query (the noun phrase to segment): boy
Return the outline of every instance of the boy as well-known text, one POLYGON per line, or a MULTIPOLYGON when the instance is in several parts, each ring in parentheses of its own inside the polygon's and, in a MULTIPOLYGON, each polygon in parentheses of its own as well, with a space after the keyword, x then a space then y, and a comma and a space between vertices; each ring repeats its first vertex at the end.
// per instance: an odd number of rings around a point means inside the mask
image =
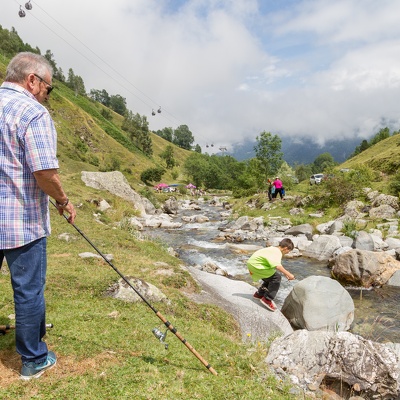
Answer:
POLYGON ((288 280, 292 280, 296 278, 281 265, 282 256, 289 253, 294 247, 293 243, 290 239, 286 238, 281 241, 277 247, 272 246, 256 251, 249 259, 247 263, 248 269, 253 281, 255 282, 261 279, 263 282, 258 291, 254 293, 253 297, 259 299, 263 305, 271 311, 275 311, 277 308, 273 301, 279 289, 281 280, 281 274, 277 273, 277 270, 285 275, 288 280))

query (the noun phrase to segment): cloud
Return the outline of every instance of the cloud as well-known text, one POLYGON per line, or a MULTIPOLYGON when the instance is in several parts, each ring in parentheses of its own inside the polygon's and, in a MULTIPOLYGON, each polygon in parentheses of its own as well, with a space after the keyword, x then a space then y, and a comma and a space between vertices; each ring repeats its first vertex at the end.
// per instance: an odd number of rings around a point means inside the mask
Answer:
POLYGON ((104 88, 111 94, 120 94, 127 98, 129 109, 148 116, 151 129, 188 124, 199 144, 216 143, 213 149, 256 136, 264 130, 284 136, 310 137, 321 143, 332 138, 373 135, 388 120, 393 128, 399 128, 397 94, 400 81, 400 25, 395 18, 400 13, 400 3, 395 0, 366 0, 361 3, 355 0, 282 0, 278 2, 249 0, 117 0, 100 4, 92 0, 82 1, 73 0, 62 3, 49 0, 33 1, 33 9, 23 20, 17 17, 18 8, 9 2, 1 17, 3 27, 9 29, 14 25, 24 41, 45 51, 51 49, 57 62, 67 76, 69 67, 84 79, 87 90, 104 88), (152 118, 151 109, 163 108, 163 113, 152 118))

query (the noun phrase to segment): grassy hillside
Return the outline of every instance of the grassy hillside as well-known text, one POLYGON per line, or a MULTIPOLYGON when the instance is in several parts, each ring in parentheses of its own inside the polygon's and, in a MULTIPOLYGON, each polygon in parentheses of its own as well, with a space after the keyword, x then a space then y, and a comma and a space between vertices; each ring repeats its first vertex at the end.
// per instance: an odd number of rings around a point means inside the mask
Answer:
POLYGON ((382 172, 389 175, 395 174, 398 170, 400 166, 400 135, 398 134, 381 141, 369 148, 352 158, 344 162, 341 166, 341 168, 353 168, 357 165, 366 165, 374 170, 382 172))
MULTIPOLYGON (((142 185, 140 178, 141 172, 148 168, 165 165, 160 155, 168 144, 173 146, 174 154, 177 164, 175 171, 178 175, 178 180, 184 179, 180 169, 191 152, 180 148, 152 133, 153 157, 147 157, 142 151, 135 147, 121 128, 123 117, 110 110, 112 117, 109 121, 100 112, 106 107, 83 96, 76 96, 74 92, 60 82, 54 82, 55 89, 52 93, 49 102, 45 105, 50 111, 55 122, 58 134, 58 155, 60 162, 60 170, 65 175, 76 174, 83 170, 100 171, 120 169, 132 186, 142 185)), ((7 60, 0 58, 0 82, 4 80, 7 60)), ((164 174, 163 181, 172 183, 171 169, 164 174)))

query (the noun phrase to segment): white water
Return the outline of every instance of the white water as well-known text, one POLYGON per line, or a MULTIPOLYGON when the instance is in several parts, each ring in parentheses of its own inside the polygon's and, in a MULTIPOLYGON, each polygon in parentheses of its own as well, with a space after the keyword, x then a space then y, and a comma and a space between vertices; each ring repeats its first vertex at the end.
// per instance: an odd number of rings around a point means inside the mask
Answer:
MULTIPOLYGON (((231 276, 251 283, 246 266, 247 260, 254 251, 254 247, 246 253, 243 249, 239 252, 230 243, 215 241, 219 233, 218 227, 226 223, 220 217, 221 208, 203 204, 201 212, 205 214, 210 218, 210 222, 184 224, 181 228, 168 230, 158 229, 147 230, 147 234, 158 239, 172 247, 178 252, 180 259, 188 265, 202 265, 207 262, 211 262, 217 265, 231 276)), ((383 342, 387 341, 400 342, 400 313, 398 305, 400 301, 400 288, 386 287, 375 290, 369 290, 351 287, 346 287, 352 297, 355 304, 355 316, 352 331, 372 340, 383 342)), ((280 307, 295 283, 311 275, 330 276, 330 271, 324 263, 306 258, 301 257, 293 259, 284 258, 283 265, 296 276, 296 280, 289 282, 283 278, 276 302, 280 307)), ((182 211, 182 215, 194 215, 200 211, 182 211)), ((244 244, 264 246, 263 242, 249 243, 244 244)))

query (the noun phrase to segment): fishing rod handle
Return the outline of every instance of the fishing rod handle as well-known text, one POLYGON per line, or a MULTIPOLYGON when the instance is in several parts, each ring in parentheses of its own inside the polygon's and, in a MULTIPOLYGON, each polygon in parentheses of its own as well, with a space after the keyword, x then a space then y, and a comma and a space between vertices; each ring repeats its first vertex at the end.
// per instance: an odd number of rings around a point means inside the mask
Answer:
MULTIPOLYGON (((15 325, 0 325, 0 331, 5 331, 15 329, 15 325)), ((51 323, 47 324, 46 323, 46 328, 53 328, 54 325, 51 323)))
POLYGON ((158 310, 156 314, 168 329, 190 350, 198 359, 212 374, 216 376, 218 374, 214 369, 196 350, 174 327, 158 310))

